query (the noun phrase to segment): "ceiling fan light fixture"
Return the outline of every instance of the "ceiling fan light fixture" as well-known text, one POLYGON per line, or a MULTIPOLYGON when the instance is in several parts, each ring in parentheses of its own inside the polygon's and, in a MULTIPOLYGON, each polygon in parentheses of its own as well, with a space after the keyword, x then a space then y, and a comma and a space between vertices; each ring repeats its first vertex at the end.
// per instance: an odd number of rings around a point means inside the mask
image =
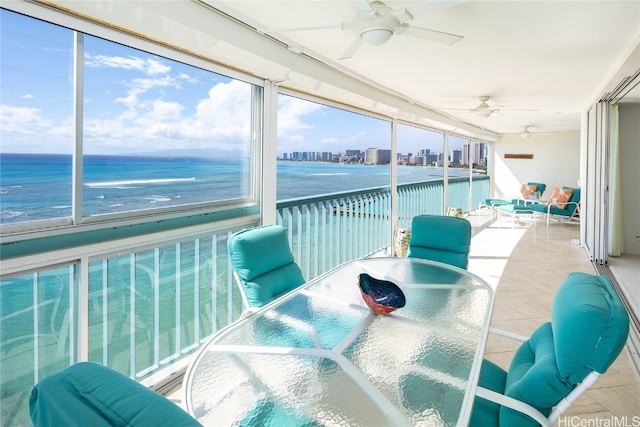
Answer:
POLYGON ((386 43, 391 37, 394 33, 391 29, 382 27, 376 28, 370 28, 366 29, 360 33, 360 38, 365 42, 371 45, 377 46, 386 43))

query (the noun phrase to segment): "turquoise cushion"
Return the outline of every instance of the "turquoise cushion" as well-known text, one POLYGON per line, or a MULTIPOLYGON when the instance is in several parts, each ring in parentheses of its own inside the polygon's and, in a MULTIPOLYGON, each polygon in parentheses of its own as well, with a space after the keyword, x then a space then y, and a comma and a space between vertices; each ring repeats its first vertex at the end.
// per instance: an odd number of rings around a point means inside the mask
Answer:
POLYGON ((432 260, 445 263, 466 269, 468 264, 468 257, 471 241, 471 226, 468 220, 456 217, 429 215, 420 215, 412 218, 411 235, 407 256, 417 258, 432 260))
POLYGON ((297 287, 305 282, 302 272, 293 259, 285 229, 281 226, 271 225, 265 225, 239 231, 230 237, 228 241, 229 258, 233 269, 241 279, 250 305, 256 307, 262 306, 281 295, 297 287))
MULTIPOLYGON (((474 404, 473 410, 469 425, 471 427, 497 427, 499 422, 500 405, 491 401, 476 396, 474 404)), ((478 385, 487 389, 503 394, 505 389, 506 379, 506 372, 501 368, 490 361, 485 359, 482 364, 481 373, 479 380, 478 385)))
POLYGON ((541 197, 542 196, 546 189, 546 184, 542 183, 532 182, 528 182, 527 185, 536 185, 537 187, 536 191, 540 193, 541 197))
MULTIPOLYGON (((628 335, 629 321, 627 312, 611 283, 604 277, 579 272, 575 272, 568 275, 559 288, 552 304, 551 321, 540 326, 525 343, 520 346, 513 358, 502 389, 503 374, 490 363, 483 364, 480 376, 480 385, 527 403, 547 416, 558 402, 565 397, 592 371, 604 373, 622 351, 628 335)), ((499 422, 489 423, 496 412, 495 405, 476 397, 471 425, 478 426, 489 425, 512 426, 539 426, 536 422, 517 412, 505 407, 499 410, 499 422)))
POLYGON ((170 400, 116 371, 98 364, 87 362, 82 362, 73 365, 57 374, 45 378, 33 388, 29 403, 31 420, 36 427, 68 426, 115 427, 156 426, 160 427, 201 426, 196 420, 170 400))
MULTIPOLYGON (((523 343, 513 357, 507 376, 504 394, 529 404, 546 416, 550 414, 552 408, 573 389, 573 384, 567 384, 561 379, 557 369, 552 328, 550 323, 545 323, 538 328, 525 343, 523 343)), ((500 426, 538 426, 539 424, 527 416, 507 408, 502 408, 500 412, 500 426)))
POLYGON ((606 277, 574 272, 569 275, 558 291, 554 300, 551 314, 559 371, 562 378, 574 384, 580 382, 592 369, 603 374, 617 357, 626 343, 629 329, 629 321, 628 314, 616 291, 606 277))
POLYGON ((305 282, 304 278, 300 269, 296 263, 290 263, 275 270, 270 271, 266 273, 244 282, 245 293, 251 306, 258 307, 265 305, 285 293, 297 287, 305 282))

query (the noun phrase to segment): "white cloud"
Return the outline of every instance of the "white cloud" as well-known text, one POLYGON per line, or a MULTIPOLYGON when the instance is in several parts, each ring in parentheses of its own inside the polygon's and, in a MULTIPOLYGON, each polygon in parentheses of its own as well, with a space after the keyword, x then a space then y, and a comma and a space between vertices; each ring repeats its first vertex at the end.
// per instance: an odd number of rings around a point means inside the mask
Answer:
POLYGON ((89 67, 104 68, 110 68, 132 70, 140 71, 148 75, 152 75, 165 74, 171 72, 171 67, 153 58, 149 58, 145 59, 132 56, 126 57, 120 56, 98 55, 92 55, 89 53, 85 53, 85 65, 89 67))
POLYGON ((286 137, 290 132, 303 129, 308 129, 313 128, 313 124, 303 122, 304 117, 316 113, 326 107, 319 104, 291 97, 280 97, 278 108, 278 133, 279 137, 286 137))
POLYGON ((19 107, 4 105, 0 105, 0 126, 3 134, 15 133, 27 135, 32 135, 41 133, 45 129, 50 128, 52 121, 41 117, 41 110, 37 108, 19 107))

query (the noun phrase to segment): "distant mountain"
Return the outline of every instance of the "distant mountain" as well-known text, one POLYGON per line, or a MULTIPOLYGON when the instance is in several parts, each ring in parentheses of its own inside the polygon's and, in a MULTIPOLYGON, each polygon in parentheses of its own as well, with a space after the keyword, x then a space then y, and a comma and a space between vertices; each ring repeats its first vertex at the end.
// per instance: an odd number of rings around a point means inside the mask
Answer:
POLYGON ((229 159, 238 159, 243 156, 239 153, 234 151, 232 152, 224 150, 208 149, 168 149, 164 150, 148 151, 143 152, 127 153, 127 156, 161 157, 171 157, 194 158, 229 159))

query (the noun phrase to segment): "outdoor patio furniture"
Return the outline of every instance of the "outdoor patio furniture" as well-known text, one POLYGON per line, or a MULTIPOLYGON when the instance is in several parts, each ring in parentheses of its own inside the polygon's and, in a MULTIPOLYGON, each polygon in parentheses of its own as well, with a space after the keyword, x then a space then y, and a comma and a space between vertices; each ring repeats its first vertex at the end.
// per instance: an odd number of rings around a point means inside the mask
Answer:
POLYGON ((115 426, 128 427, 144 427, 148 426, 163 427, 181 427, 202 426, 175 403, 138 382, 116 371, 102 365, 90 362, 81 362, 73 365, 58 373, 42 379, 32 390, 29 405, 31 421, 35 427, 72 426, 111 427, 115 426))
POLYGON ((629 319, 628 314, 614 287, 605 277, 579 272, 575 272, 568 275, 558 289, 552 305, 550 321, 543 324, 528 338, 498 331, 492 331, 507 337, 524 341, 514 355, 508 372, 486 359, 483 364, 470 425, 474 427, 503 426, 552 426, 569 406, 606 371, 619 355, 626 342, 629 330, 629 319))
POLYGON ((445 263, 466 269, 468 265, 468 255, 470 250, 472 226, 467 219, 449 216, 427 215, 419 215, 412 218, 411 235, 407 257, 421 258, 445 263))
POLYGON ((263 225, 242 230, 232 235, 228 241, 228 252, 234 276, 242 297, 244 309, 248 309, 262 306, 272 301, 282 295, 303 284, 305 280, 301 270, 295 261, 289 245, 285 229, 276 225, 263 225))
POLYGON ((494 211, 501 206, 515 204, 520 204, 525 200, 532 200, 533 197, 536 200, 540 200, 546 189, 546 184, 535 182, 527 182, 526 184, 522 184, 519 197, 495 198, 487 198, 480 201, 479 208, 488 207, 494 210, 494 211))
POLYGON ((566 203, 560 203, 554 200, 553 194, 549 199, 547 203, 529 203, 528 206, 536 212, 546 215, 546 225, 548 226, 552 216, 559 218, 561 222, 572 219, 577 213, 579 208, 581 193, 580 188, 563 187, 563 190, 570 190, 571 194, 570 197, 566 203))

